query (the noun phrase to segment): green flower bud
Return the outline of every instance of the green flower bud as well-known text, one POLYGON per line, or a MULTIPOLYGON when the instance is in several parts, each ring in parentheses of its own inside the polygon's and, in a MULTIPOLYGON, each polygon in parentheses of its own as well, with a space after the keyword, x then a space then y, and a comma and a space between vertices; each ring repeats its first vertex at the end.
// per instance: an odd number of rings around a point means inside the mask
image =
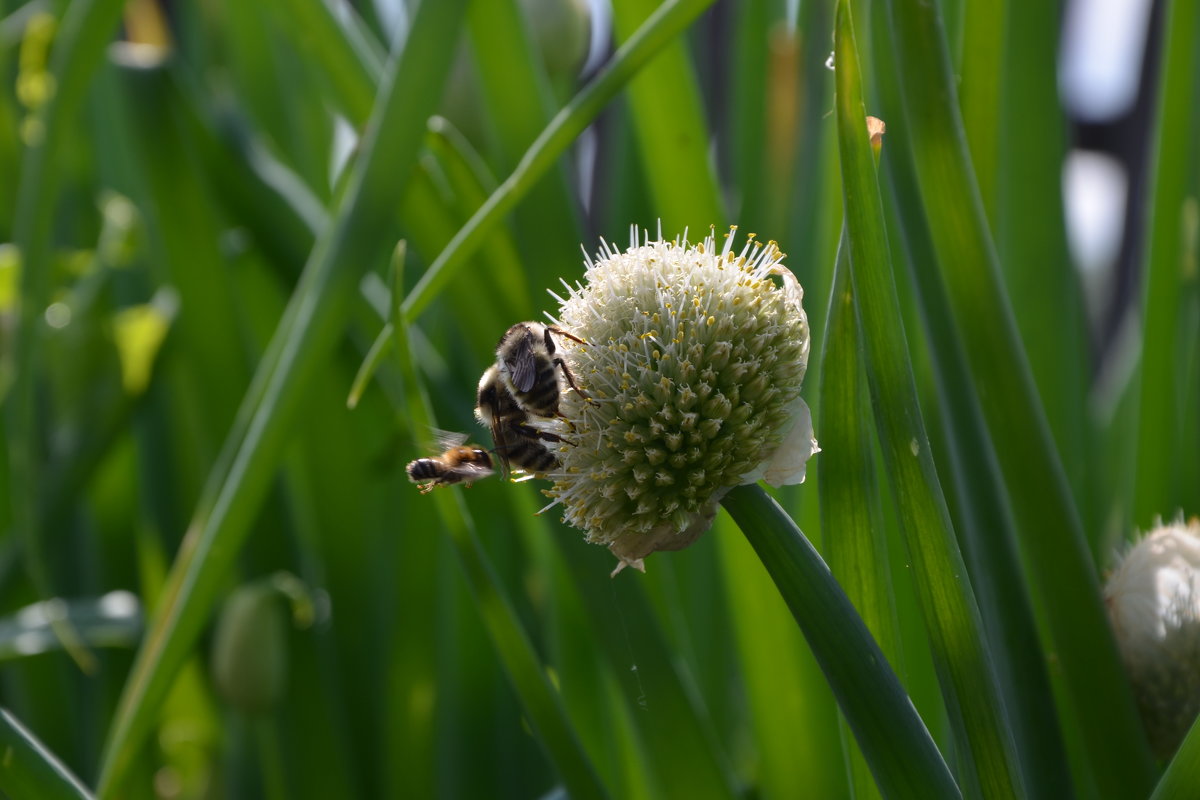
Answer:
POLYGON ((287 616, 285 601, 272 585, 259 583, 239 587, 227 598, 218 621, 213 644, 211 669, 217 691, 230 705, 246 714, 268 713, 276 707, 285 693, 288 668, 287 616))
POLYGON ((632 246, 623 253, 605 243, 595 260, 588 260, 584 284, 569 288, 555 322, 589 344, 565 347, 570 367, 592 399, 566 392, 560 406, 566 420, 555 430, 573 443, 557 450, 562 466, 546 493, 563 506, 565 521, 585 530, 587 540, 608 546, 624 566, 643 568, 642 559, 655 551, 685 548, 710 526, 721 498, 734 486, 763 479, 775 486, 803 482, 807 459, 818 450, 800 390, 809 351, 809 334, 799 282, 781 263, 784 255, 773 241, 764 245, 752 236, 739 253, 732 250, 734 228, 719 249, 713 234, 696 246, 683 240, 653 241, 634 230, 632 246), (603 490, 610 481, 624 490, 610 497, 603 490))

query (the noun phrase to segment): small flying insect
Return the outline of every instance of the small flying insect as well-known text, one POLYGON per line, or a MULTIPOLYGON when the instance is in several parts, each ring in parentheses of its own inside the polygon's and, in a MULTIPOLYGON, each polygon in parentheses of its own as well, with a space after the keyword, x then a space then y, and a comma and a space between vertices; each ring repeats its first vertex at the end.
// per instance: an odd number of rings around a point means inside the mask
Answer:
POLYGON ((585 345, 585 341, 556 326, 533 322, 521 322, 510 327, 499 341, 496 351, 500 377, 519 408, 532 415, 543 417, 560 417, 559 406, 561 391, 557 371, 561 371, 569 386, 584 399, 589 399, 588 395, 579 388, 567 364, 557 351, 553 335, 561 336, 585 345))
POLYGON ((529 412, 521 407, 501 376, 501 367, 492 364, 483 374, 478 387, 476 413, 478 420, 490 429, 495 446, 493 450, 505 471, 519 469, 532 475, 551 471, 559 466, 559 459, 550 449, 547 443, 572 443, 555 433, 543 430, 531 425, 529 412))
POLYGON ((474 482, 492 475, 494 471, 492 458, 488 451, 472 444, 466 444, 468 435, 441 431, 437 431, 438 447, 444 451, 438 456, 415 459, 407 465, 406 470, 410 481, 419 484, 421 493, 427 493, 436 487, 462 483, 468 487, 474 482))

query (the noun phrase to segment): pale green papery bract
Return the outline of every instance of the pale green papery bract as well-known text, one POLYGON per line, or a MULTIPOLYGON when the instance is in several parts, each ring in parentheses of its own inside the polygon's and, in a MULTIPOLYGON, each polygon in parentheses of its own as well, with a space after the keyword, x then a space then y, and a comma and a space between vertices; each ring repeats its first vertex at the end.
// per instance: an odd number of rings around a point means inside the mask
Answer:
POLYGON ((562 419, 545 425, 574 444, 558 447, 562 468, 548 476, 554 485, 545 492, 564 508, 564 521, 585 531, 589 541, 607 545, 624 566, 643 567, 642 558, 656 551, 683 549, 709 528, 722 496, 734 486, 763 480, 775 486, 803 482, 807 460, 817 449, 808 408, 799 396, 811 344, 800 284, 781 263, 784 256, 774 242, 763 244, 751 236, 739 252, 732 249, 734 228, 719 248, 713 234, 696 246, 682 239, 653 241, 633 228, 630 248, 623 253, 605 242, 594 260, 588 259, 583 284, 569 288, 554 322, 588 343, 585 347, 560 338, 572 371, 590 400, 568 391, 561 400, 562 419))

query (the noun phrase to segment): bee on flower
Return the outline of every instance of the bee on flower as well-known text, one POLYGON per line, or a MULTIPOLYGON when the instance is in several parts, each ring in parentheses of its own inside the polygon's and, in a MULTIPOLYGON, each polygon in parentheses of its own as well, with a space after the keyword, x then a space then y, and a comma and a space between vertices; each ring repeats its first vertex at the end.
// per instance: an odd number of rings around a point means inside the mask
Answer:
POLYGON ((561 398, 562 436, 569 420, 572 445, 558 448, 559 468, 546 476, 554 483, 546 492, 563 511, 565 521, 585 531, 587 540, 608 546, 623 566, 642 568, 645 555, 688 546, 711 525, 721 498, 734 486, 764 480, 775 486, 803 482, 807 460, 818 450, 808 408, 799 395, 811 346, 802 290, 794 275, 782 265, 784 255, 774 242, 761 243, 751 235, 739 251, 734 249, 735 228, 718 243, 714 232, 698 244, 650 238, 634 229, 627 251, 603 243, 597 257, 587 260, 583 283, 568 287, 553 324, 588 344, 565 353, 570 371, 589 393, 567 392, 561 398))

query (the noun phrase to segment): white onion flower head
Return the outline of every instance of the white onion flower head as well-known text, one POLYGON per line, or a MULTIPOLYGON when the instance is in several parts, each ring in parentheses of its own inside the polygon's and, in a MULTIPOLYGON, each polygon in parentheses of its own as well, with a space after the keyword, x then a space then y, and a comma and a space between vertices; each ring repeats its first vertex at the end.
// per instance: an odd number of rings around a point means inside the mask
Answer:
POLYGON ((738 252, 733 249, 734 228, 719 246, 714 233, 695 246, 682 239, 653 241, 633 228, 630 248, 622 252, 605 242, 594 260, 587 257, 583 284, 569 288, 555 322, 589 344, 568 348, 568 363, 591 400, 569 391, 562 397, 560 433, 575 444, 558 450, 562 468, 549 476, 554 484, 546 493, 563 506, 565 521, 584 530, 589 541, 607 545, 622 563, 642 569, 642 559, 653 552, 685 548, 710 526, 722 496, 734 486, 764 480, 776 486, 803 482, 807 460, 818 450, 808 408, 799 395, 811 345, 801 286, 782 262, 784 255, 773 241, 763 244, 751 236, 738 252))
POLYGON ((1104 592, 1106 606, 1123 661, 1130 678, 1146 729, 1155 752, 1164 759, 1172 754, 1200 712, 1200 520, 1194 519, 1186 526, 1181 519, 1172 524, 1160 524, 1127 551, 1109 576, 1104 592))

